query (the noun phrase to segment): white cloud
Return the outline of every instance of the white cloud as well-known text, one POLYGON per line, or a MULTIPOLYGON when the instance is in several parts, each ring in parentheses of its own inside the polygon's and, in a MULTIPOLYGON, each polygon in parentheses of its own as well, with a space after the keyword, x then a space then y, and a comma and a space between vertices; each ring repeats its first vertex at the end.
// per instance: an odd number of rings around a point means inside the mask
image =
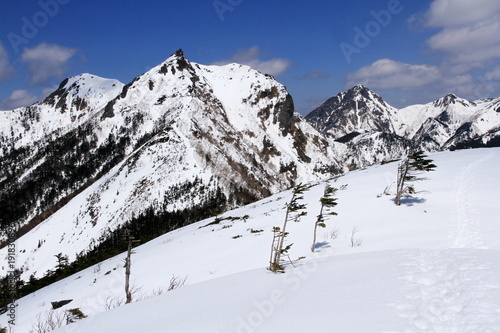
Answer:
MULTIPOLYGON (((387 59, 380 59, 368 66, 363 67, 357 71, 348 74, 345 88, 347 89, 357 84, 362 84, 372 89, 384 89, 391 90, 398 95, 404 90, 413 94, 416 98, 413 102, 417 103, 426 102, 418 99, 424 96, 428 102, 433 98, 438 98, 443 96, 448 93, 454 93, 461 97, 473 100, 480 98, 496 96, 499 90, 497 82, 500 82, 500 66, 495 67, 481 77, 477 78, 470 73, 454 73, 447 70, 449 68, 426 65, 417 65, 407 64, 387 59)), ((401 100, 396 103, 406 106, 406 104, 401 100)))
POLYGON ((500 1, 496 0, 435 0, 426 14, 426 25, 443 29, 427 40, 427 44, 432 51, 442 52, 446 55, 445 65, 450 66, 462 66, 467 70, 479 67, 483 67, 485 62, 500 60, 500 1))
POLYGON ((42 88, 40 95, 34 95, 29 91, 25 89, 21 89, 13 91, 10 96, 3 100, 0 100, 0 110, 11 110, 20 107, 28 106, 38 101, 42 101, 43 100, 58 88, 58 84, 53 86, 42 88))
POLYGON ((500 12, 500 1, 496 0, 434 0, 426 14, 426 24, 430 26, 439 27, 454 27, 472 24, 489 19, 496 14, 500 12))
POLYGON ((496 82, 500 83, 500 66, 497 66, 490 71, 484 74, 484 77, 487 81, 492 82, 496 82))
POLYGON ((452 92, 462 97, 475 99, 492 95, 499 90, 494 83, 500 81, 500 0, 433 0, 425 13, 412 15, 409 20, 411 26, 416 24, 421 28, 430 27, 437 28, 431 37, 427 39, 426 44, 430 55, 437 59, 441 59, 440 63, 433 65, 424 64, 418 65, 408 64, 388 59, 380 59, 347 75, 345 87, 349 88, 357 84, 362 84, 374 89, 391 89, 395 92, 406 90, 416 96, 437 96, 452 92))
POLYGON ((225 65, 231 63, 237 63, 249 66, 261 72, 276 76, 284 73, 291 65, 291 61, 287 59, 281 58, 273 58, 269 60, 262 60, 261 57, 259 48, 255 46, 248 49, 241 49, 236 52, 230 59, 225 60, 214 63, 214 65, 225 65))
POLYGON ((36 102, 39 99, 26 90, 14 90, 8 98, 0 102, 0 108, 3 110, 9 110, 14 109, 19 107, 28 106, 36 102))
POLYGON ((0 41, 0 82, 6 81, 7 80, 11 77, 14 72, 14 68, 10 65, 8 55, 2 43, 0 41))
POLYGON ((362 84, 372 89, 410 89, 424 86, 437 81, 440 77, 440 72, 437 67, 429 65, 415 65, 399 62, 389 59, 380 59, 370 65, 363 67, 356 71, 348 74, 346 87, 349 88, 358 84, 362 84))
POLYGON ((37 85, 45 85, 49 82, 51 78, 59 78, 66 74, 68 62, 71 58, 76 53, 76 49, 73 49, 61 46, 43 43, 31 49, 25 49, 21 57, 22 61, 28 64, 28 71, 30 75, 30 83, 37 85))
POLYGON ((428 44, 431 50, 444 52, 447 56, 449 61, 454 64, 470 64, 471 67, 481 67, 484 61, 500 59, 500 14, 497 19, 499 20, 484 22, 475 25, 445 29, 433 36, 428 40, 428 44))
POLYGON ((438 83, 434 89, 434 91, 442 95, 446 93, 453 93, 461 97, 475 99, 472 93, 474 89, 477 84, 474 80, 472 74, 461 74, 455 75, 450 74, 446 75, 443 75, 442 79, 438 83))
POLYGON ((474 82, 473 81, 472 75, 468 74, 463 74, 459 75, 455 75, 443 76, 442 80, 440 81, 442 82, 447 86, 457 86, 470 85, 474 82))

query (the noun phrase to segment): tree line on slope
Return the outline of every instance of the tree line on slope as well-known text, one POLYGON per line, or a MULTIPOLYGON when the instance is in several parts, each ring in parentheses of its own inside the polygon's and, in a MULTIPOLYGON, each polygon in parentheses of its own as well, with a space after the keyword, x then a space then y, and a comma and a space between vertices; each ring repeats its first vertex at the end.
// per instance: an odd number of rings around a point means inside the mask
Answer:
MULTIPOLYGON (((127 251, 128 247, 125 236, 128 229, 132 235, 136 235, 139 240, 134 246, 143 244, 165 233, 218 214, 226 207, 228 200, 220 187, 214 188, 205 188, 196 193, 204 193, 204 197, 198 204, 188 208, 169 211, 166 204, 161 207, 151 205, 144 212, 133 218, 114 230, 107 230, 98 241, 93 243, 86 251, 82 251, 73 262, 64 261, 64 254, 55 254, 58 264, 55 270, 49 270, 40 278, 35 278, 33 273, 28 281, 17 280, 16 287, 16 299, 20 298, 100 262, 127 251)), ((12 292, 8 276, 0 278, 0 313, 5 313, 8 305, 15 301, 11 296, 12 292)), ((23 271, 17 270, 15 274, 19 277, 23 271)))
MULTIPOLYGON (((191 208, 172 212, 167 211, 165 205, 162 210, 154 206, 148 207, 143 213, 124 224, 116 230, 108 230, 95 245, 86 252, 80 254, 74 262, 68 263, 67 257, 62 254, 55 255, 58 261, 58 265, 54 271, 49 270, 42 278, 36 279, 33 274, 28 282, 18 281, 16 286, 18 290, 17 297, 20 298, 75 273, 128 250, 129 243, 125 242, 125 236, 132 234, 141 236, 136 245, 142 244, 163 234, 189 224, 220 213, 228 201, 218 185, 216 190, 206 190, 206 199, 200 204, 191 208)), ((293 263, 288 254, 289 250, 293 244, 285 244, 285 240, 288 234, 286 230, 287 224, 292 221, 297 222, 306 214, 306 205, 300 202, 303 198, 303 193, 311 187, 300 183, 292 191, 292 199, 287 203, 283 227, 273 227, 273 239, 268 269, 274 273, 285 272, 285 262, 293 263)), ((416 193, 412 182, 424 179, 417 177, 419 172, 433 171, 436 167, 421 150, 404 159, 398 166, 397 187, 397 193, 394 201, 396 205, 400 205, 402 196, 410 197, 416 193)), ((325 227, 326 216, 338 215, 332 210, 337 204, 337 198, 334 197, 338 189, 327 184, 322 197, 320 198, 321 208, 314 224, 313 244, 310 250, 314 252, 316 245, 316 233, 318 227, 325 227)), ((13 301, 10 297, 11 293, 7 276, 0 280, 0 313, 6 312, 7 306, 13 301)), ((16 274, 20 275, 22 271, 17 271, 16 274)))

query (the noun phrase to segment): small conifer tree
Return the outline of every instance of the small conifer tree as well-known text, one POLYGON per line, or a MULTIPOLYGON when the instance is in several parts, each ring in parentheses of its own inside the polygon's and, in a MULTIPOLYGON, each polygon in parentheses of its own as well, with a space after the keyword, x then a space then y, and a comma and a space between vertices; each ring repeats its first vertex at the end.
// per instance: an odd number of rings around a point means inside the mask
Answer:
POLYGON ((288 234, 286 228, 289 221, 293 221, 298 222, 302 216, 307 215, 306 209, 306 205, 300 202, 303 198, 303 193, 309 189, 309 187, 300 183, 293 189, 291 201, 286 205, 286 213, 282 229, 278 227, 273 227, 273 239, 270 259, 269 270, 275 273, 284 272, 284 268, 282 264, 285 261, 283 256, 288 256, 288 252, 293 244, 284 245, 284 241, 288 234))
POLYGON ((73 308, 75 309, 70 309, 65 311, 66 315, 66 323, 69 324, 76 322, 78 320, 82 319, 87 318, 87 315, 84 314, 80 309, 81 308, 73 308))
POLYGON ((417 151, 406 158, 398 165, 397 184, 397 190, 395 200, 395 204, 399 206, 401 203, 401 198, 404 196, 410 197, 416 193, 413 182, 426 179, 417 177, 423 172, 435 171, 434 170, 437 166, 433 164, 433 160, 427 158, 423 151, 417 151))
POLYGON ((60 253, 56 255, 55 256, 57 260, 57 264, 56 269, 59 271, 63 271, 68 267, 69 261, 68 256, 61 253, 60 253))
POLYGON ((320 212, 315 223, 314 230, 314 234, 312 246, 310 251, 314 252, 316 244, 316 238, 317 228, 319 227, 326 228, 325 219, 326 219, 325 215, 328 216, 337 215, 337 213, 330 210, 337 205, 337 198, 334 197, 337 191, 337 188, 330 186, 328 183, 325 187, 324 194, 320 199, 321 205, 320 212))

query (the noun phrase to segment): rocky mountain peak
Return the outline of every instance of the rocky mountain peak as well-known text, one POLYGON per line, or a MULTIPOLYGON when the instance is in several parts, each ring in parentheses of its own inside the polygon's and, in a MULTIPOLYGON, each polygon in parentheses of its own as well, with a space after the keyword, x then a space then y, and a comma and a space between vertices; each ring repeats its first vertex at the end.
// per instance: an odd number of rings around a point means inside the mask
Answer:
POLYGON ((477 105, 475 103, 459 97, 452 93, 450 93, 445 96, 433 102, 433 106, 437 108, 445 108, 451 105, 456 105, 460 104, 466 107, 473 106, 477 105))
POLYGON ((363 95, 368 98, 369 92, 373 93, 371 90, 364 86, 364 85, 359 84, 347 90, 348 93, 356 94, 360 94, 363 95))
POLYGON ((184 54, 182 49, 178 49, 174 54, 175 56, 180 57, 184 57, 184 54))
POLYGON ((326 140, 294 112, 293 100, 284 86, 268 76, 243 65, 207 66, 188 61, 180 49, 163 62, 124 85, 86 74, 64 80, 47 100, 43 110, 30 110, 40 118, 28 124, 11 129, 17 118, 28 118, 19 113, 7 124, 0 138, 13 141, 11 132, 26 134, 30 128, 42 138, 47 138, 46 133, 53 133, 49 140, 32 141, 31 132, 21 144, 38 153, 27 159, 23 150, 9 150, 10 155, 2 159, 3 165, 16 165, 14 172, 0 174, 3 180, 0 200, 10 202, 0 211, 6 222, 32 227, 42 222, 59 223, 68 210, 78 211, 72 220, 76 228, 92 227, 94 236, 70 240, 78 243, 78 251, 86 250, 91 238, 104 237, 109 225, 118 226, 148 208, 162 214, 203 207, 204 215, 249 202, 287 188, 298 182, 307 182, 338 170, 339 166, 326 140), (113 92, 93 107, 85 105, 80 113, 68 112, 78 97, 84 105, 92 102, 94 94, 114 85, 113 92), (119 197, 115 203, 100 199, 119 197), (205 193, 203 200, 195 196, 199 193, 205 193), (78 207, 64 206, 69 202, 78 207), (91 185, 98 179, 101 185, 91 185))
POLYGON ((368 88, 362 85, 357 85, 352 88, 346 91, 343 99, 347 101, 353 101, 362 102, 366 103, 368 101, 372 101, 387 107, 387 105, 385 102, 379 95, 368 88))
POLYGON ((392 127, 391 118, 390 113, 394 110, 380 96, 362 85, 358 85, 331 98, 307 115, 306 118, 315 128, 321 132, 327 133, 337 138, 353 132, 382 131, 387 130, 392 127))
POLYGON ((158 73, 162 74, 166 74, 170 72, 170 73, 175 75, 176 71, 183 71, 188 70, 186 71, 195 72, 191 64, 188 59, 184 55, 183 49, 179 49, 160 65, 159 67, 158 73))

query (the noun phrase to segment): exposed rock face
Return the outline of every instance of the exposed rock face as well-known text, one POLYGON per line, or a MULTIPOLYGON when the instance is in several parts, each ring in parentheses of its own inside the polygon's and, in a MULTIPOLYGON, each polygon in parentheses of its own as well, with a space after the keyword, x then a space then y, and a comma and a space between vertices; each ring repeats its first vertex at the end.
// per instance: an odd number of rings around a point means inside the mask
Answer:
POLYGON ((364 133, 373 131, 380 132, 394 132, 394 124, 391 122, 396 115, 396 109, 388 105, 380 96, 363 86, 356 86, 349 90, 329 99, 316 109, 306 116, 306 119, 318 130, 329 135, 335 139, 341 138, 353 132, 364 133))
POLYGON ((401 157, 410 150, 420 148, 435 150, 498 145, 500 129, 500 99, 470 102, 451 95, 432 103, 398 110, 390 106, 377 94, 362 86, 357 86, 328 100, 304 119, 294 111, 293 99, 284 87, 272 77, 242 65, 206 66, 190 62, 180 49, 164 62, 126 84, 86 74, 67 79, 45 100, 28 107, 0 113, 0 211, 2 227, 17 225, 21 227, 18 260, 25 279, 32 273, 39 277, 53 265, 34 261, 32 254, 48 259, 61 251, 72 261, 76 256, 105 242, 111 234, 139 215, 146 214, 153 219, 172 213, 181 220, 175 227, 197 218, 215 214, 286 189, 298 183, 318 180, 346 171, 401 157), (71 235, 63 232, 62 224, 71 224, 71 235), (45 238, 58 239, 50 246, 44 245, 45 238))
MULTIPOLYGON (((495 145, 495 137, 500 124, 497 109, 500 102, 500 98, 480 100, 473 102, 460 98, 453 94, 449 94, 439 100, 423 105, 410 106, 399 110, 390 106, 378 95, 363 86, 358 86, 329 99, 305 117, 316 129, 337 141, 346 144, 361 143, 368 144, 373 141, 363 137, 370 137, 375 133, 384 133, 386 138, 390 135, 398 152, 402 153, 411 149, 421 149, 432 151, 470 147, 490 146, 495 145)), ((386 150, 391 151, 391 143, 386 150)), ((366 145, 365 150, 370 149, 366 145)))
MULTIPOLYGON (((164 62, 125 85, 88 75, 67 79, 44 101, 27 108, 10 111, 3 115, 14 129, 14 136, 6 125, 0 135, 10 146, 3 150, 0 201, 9 203, 1 207, 3 226, 17 224, 23 228, 19 242, 28 248, 39 243, 30 241, 31 237, 42 239, 45 231, 56 235, 60 223, 72 224, 73 235, 59 234, 61 245, 71 261, 79 253, 99 244, 114 230, 146 210, 156 212, 187 212, 191 209, 210 215, 278 192, 296 184, 326 177, 341 170, 332 146, 294 110, 293 100, 285 87, 271 77, 241 65, 205 66, 190 62, 180 50, 164 62), (16 126, 15 120, 31 112, 33 116, 27 117, 26 126, 16 126), (28 231, 39 224, 36 236, 28 231), (40 131, 49 134, 43 139, 38 137, 40 131), (48 120, 43 112, 50 113, 54 118, 48 120)), ((21 253, 20 265, 39 276, 45 272, 21 253)), ((51 257, 53 249, 42 245, 36 252, 51 257)))

